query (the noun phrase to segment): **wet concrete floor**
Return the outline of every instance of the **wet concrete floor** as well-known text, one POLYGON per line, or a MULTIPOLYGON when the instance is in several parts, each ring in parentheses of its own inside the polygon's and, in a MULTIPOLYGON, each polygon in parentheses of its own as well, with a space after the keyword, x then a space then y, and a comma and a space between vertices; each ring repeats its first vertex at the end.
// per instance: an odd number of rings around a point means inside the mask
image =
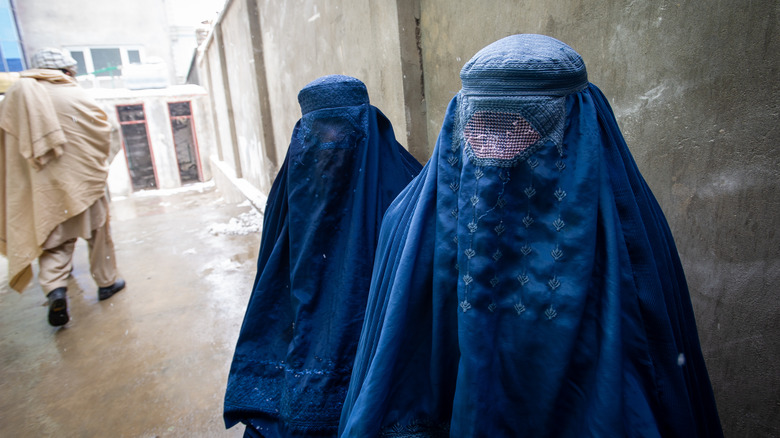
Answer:
POLYGON ((254 276, 260 233, 236 234, 247 230, 236 218, 260 220, 248 203, 237 204, 225 201, 215 186, 205 183, 183 191, 150 191, 111 201, 112 231, 120 273, 127 282, 127 288, 107 301, 99 302, 89 271, 86 243, 80 239, 76 249, 73 270, 68 289, 70 323, 59 329, 47 324, 46 299, 36 280, 21 295, 7 287, 7 263, 0 255, 0 437, 234 437, 243 435, 242 425, 225 431, 221 416, 226 378, 254 276))

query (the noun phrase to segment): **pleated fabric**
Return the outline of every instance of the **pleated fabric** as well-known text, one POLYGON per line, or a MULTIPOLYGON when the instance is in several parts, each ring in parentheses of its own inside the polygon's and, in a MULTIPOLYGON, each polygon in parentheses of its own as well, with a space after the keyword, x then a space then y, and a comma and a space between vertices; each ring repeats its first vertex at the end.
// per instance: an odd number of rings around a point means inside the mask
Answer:
POLYGON ((382 226, 361 338, 340 425, 341 437, 716 437, 722 434, 711 386, 702 356, 685 278, 669 227, 660 208, 632 159, 608 102, 596 86, 588 82, 584 62, 574 50, 556 39, 539 35, 514 35, 488 45, 461 69, 462 89, 450 102, 431 160, 388 209, 382 226))
POLYGON ((232 362, 224 403, 224 417, 228 428, 241 421, 246 424, 247 436, 335 436, 363 320, 381 219, 390 202, 423 167, 396 141, 390 121, 369 102, 365 84, 349 76, 333 75, 319 78, 302 89, 298 97, 303 116, 295 126, 287 156, 271 188, 265 212, 257 273, 232 362))

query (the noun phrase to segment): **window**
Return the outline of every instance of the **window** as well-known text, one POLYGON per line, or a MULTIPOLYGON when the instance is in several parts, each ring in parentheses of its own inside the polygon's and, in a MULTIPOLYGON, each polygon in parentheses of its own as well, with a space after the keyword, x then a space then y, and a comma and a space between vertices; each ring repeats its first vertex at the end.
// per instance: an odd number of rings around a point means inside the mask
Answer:
POLYGON ((131 46, 127 47, 65 47, 70 54, 78 63, 78 75, 83 75, 92 74, 99 77, 104 77, 121 76, 121 67, 124 65, 135 64, 141 64, 143 57, 143 50, 136 46, 131 46))
POLYGON ((97 76, 119 76, 119 68, 122 64, 121 54, 119 48, 94 48, 90 50, 94 70, 93 73, 97 76))
POLYGON ((9 0, 0 0, 0 72, 6 72, 21 71, 25 69, 21 46, 15 19, 9 0))
POLYGON ((71 51, 70 53, 73 58, 77 61, 77 74, 86 74, 87 70, 83 51, 71 51))

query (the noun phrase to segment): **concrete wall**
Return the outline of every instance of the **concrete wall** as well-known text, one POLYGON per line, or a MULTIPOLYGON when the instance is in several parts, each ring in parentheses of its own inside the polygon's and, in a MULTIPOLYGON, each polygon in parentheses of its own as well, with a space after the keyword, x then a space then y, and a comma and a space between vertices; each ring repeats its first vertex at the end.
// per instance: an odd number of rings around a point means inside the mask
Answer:
POLYGON ((415 20, 419 18, 419 3, 415 1, 379 2, 332 1, 325 7, 313 0, 281 4, 266 0, 235 0, 227 3, 208 40, 201 48, 197 63, 201 77, 211 75, 201 82, 213 92, 216 126, 220 138, 219 158, 236 178, 249 180, 261 191, 267 191, 286 153, 293 127, 301 115, 296 94, 310 81, 327 74, 345 74, 359 78, 367 85, 371 102, 386 114, 392 122, 398 139, 422 161, 428 160, 420 52, 415 20))
POLYGON ((171 83, 175 83, 175 75, 172 63, 172 56, 165 5, 162 0, 137 0, 126 2, 95 0, 73 0, 61 1, 39 0, 23 0, 15 2, 20 29, 28 57, 41 48, 50 47, 99 47, 142 46, 144 59, 151 57, 159 57, 167 63, 171 83))
POLYGON ((234 129, 233 124, 232 109, 228 111, 229 106, 227 100, 230 89, 227 86, 224 78, 222 66, 223 64, 220 58, 221 49, 219 49, 219 44, 215 42, 214 49, 206 53, 206 63, 207 87, 210 92, 215 123, 215 133, 217 137, 217 157, 220 161, 224 161, 230 165, 237 177, 241 177, 240 173, 241 167, 236 165, 236 155, 233 148, 235 144, 233 132, 234 129))
POLYGON ((247 2, 236 0, 226 12, 220 25, 221 32, 225 41, 224 45, 225 59, 228 67, 225 72, 232 103, 233 121, 236 133, 234 152, 237 154, 242 176, 263 191, 270 190, 271 180, 270 176, 276 169, 266 161, 264 153, 262 116, 259 103, 260 99, 256 77, 256 70, 252 67, 254 63, 250 19, 247 2), (233 66, 242 66, 234 69, 233 66))
POLYGON ((421 26, 429 138, 436 138, 448 102, 460 88, 459 69, 475 52, 496 39, 515 33, 542 33, 558 38, 575 48, 585 59, 591 81, 600 87, 609 98, 632 153, 667 216, 676 239, 691 290, 701 341, 727 436, 780 436, 780 305, 776 285, 780 279, 780 258, 777 230, 780 225, 780 202, 774 194, 778 188, 780 73, 780 2, 737 2, 717 0, 670 2, 579 1, 574 2, 508 1, 422 1, 421 26))
MULTIPOLYGON (((776 291, 780 270, 777 230, 780 226, 780 203, 774 195, 778 187, 780 109, 780 3, 769 1, 692 0, 647 2, 607 0, 544 1, 536 0, 397 0, 391 3, 350 0, 281 2, 257 0, 258 23, 252 39, 222 32, 226 44, 250 45, 263 67, 231 63, 228 68, 255 69, 255 74, 266 75, 257 88, 260 102, 266 97, 269 109, 260 111, 266 137, 270 126, 272 141, 265 141, 266 156, 277 154, 277 167, 286 151, 294 122, 300 117, 296 94, 306 83, 324 74, 340 73, 354 76, 366 82, 372 102, 388 115, 400 140, 422 161, 430 157, 448 101, 460 90, 459 70, 482 46, 514 33, 542 33, 561 39, 576 49, 585 59, 591 79, 608 97, 636 161, 668 217, 687 275, 705 356, 716 395, 724 428, 728 437, 780 436, 780 306, 776 291)), ((213 37, 204 48, 198 64, 214 74, 218 38, 213 37)), ((230 129, 225 104, 215 105, 218 130, 230 129)), ((250 80, 235 74, 228 89, 251 90, 250 80)), ((228 2, 225 22, 231 19, 231 10, 250 0, 235 0, 228 2)), ((222 102, 219 81, 211 81, 214 100, 222 102)), ((228 152, 221 163, 231 163, 228 152)))
POLYGON ((271 0, 261 0, 259 5, 271 104, 273 109, 273 126, 279 155, 284 157, 294 124, 301 116, 296 94, 310 81, 327 74, 344 74, 358 78, 366 84, 370 101, 387 115, 394 125, 396 136, 402 143, 406 142, 406 119, 404 113, 403 94, 396 92, 403 88, 396 8, 395 2, 364 2, 348 0, 335 0, 325 3, 312 0, 281 3, 271 0))

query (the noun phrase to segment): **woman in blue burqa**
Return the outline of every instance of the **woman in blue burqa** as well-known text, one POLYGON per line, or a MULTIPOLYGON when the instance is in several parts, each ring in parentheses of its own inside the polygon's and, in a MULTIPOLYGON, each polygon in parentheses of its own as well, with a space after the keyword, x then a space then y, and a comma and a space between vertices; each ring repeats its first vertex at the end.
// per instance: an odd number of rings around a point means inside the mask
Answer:
POLYGON ((303 116, 295 127, 285 161, 271 188, 265 212, 257 274, 237 343, 227 385, 224 408, 226 427, 242 422, 246 424, 246 436, 281 437, 310 436, 335 436, 362 325, 381 220, 387 207, 422 167, 395 139, 391 122, 370 103, 365 85, 353 77, 334 75, 317 79, 302 89, 298 96, 303 116))
POLYGON ((514 35, 498 41, 478 52, 461 70, 462 89, 450 102, 431 161, 389 208, 383 221, 364 325, 340 426, 343 437, 716 437, 722 434, 710 383, 701 352, 691 304, 680 261, 664 215, 634 163, 605 96, 588 81, 584 62, 574 50, 554 38, 537 35, 514 35))

